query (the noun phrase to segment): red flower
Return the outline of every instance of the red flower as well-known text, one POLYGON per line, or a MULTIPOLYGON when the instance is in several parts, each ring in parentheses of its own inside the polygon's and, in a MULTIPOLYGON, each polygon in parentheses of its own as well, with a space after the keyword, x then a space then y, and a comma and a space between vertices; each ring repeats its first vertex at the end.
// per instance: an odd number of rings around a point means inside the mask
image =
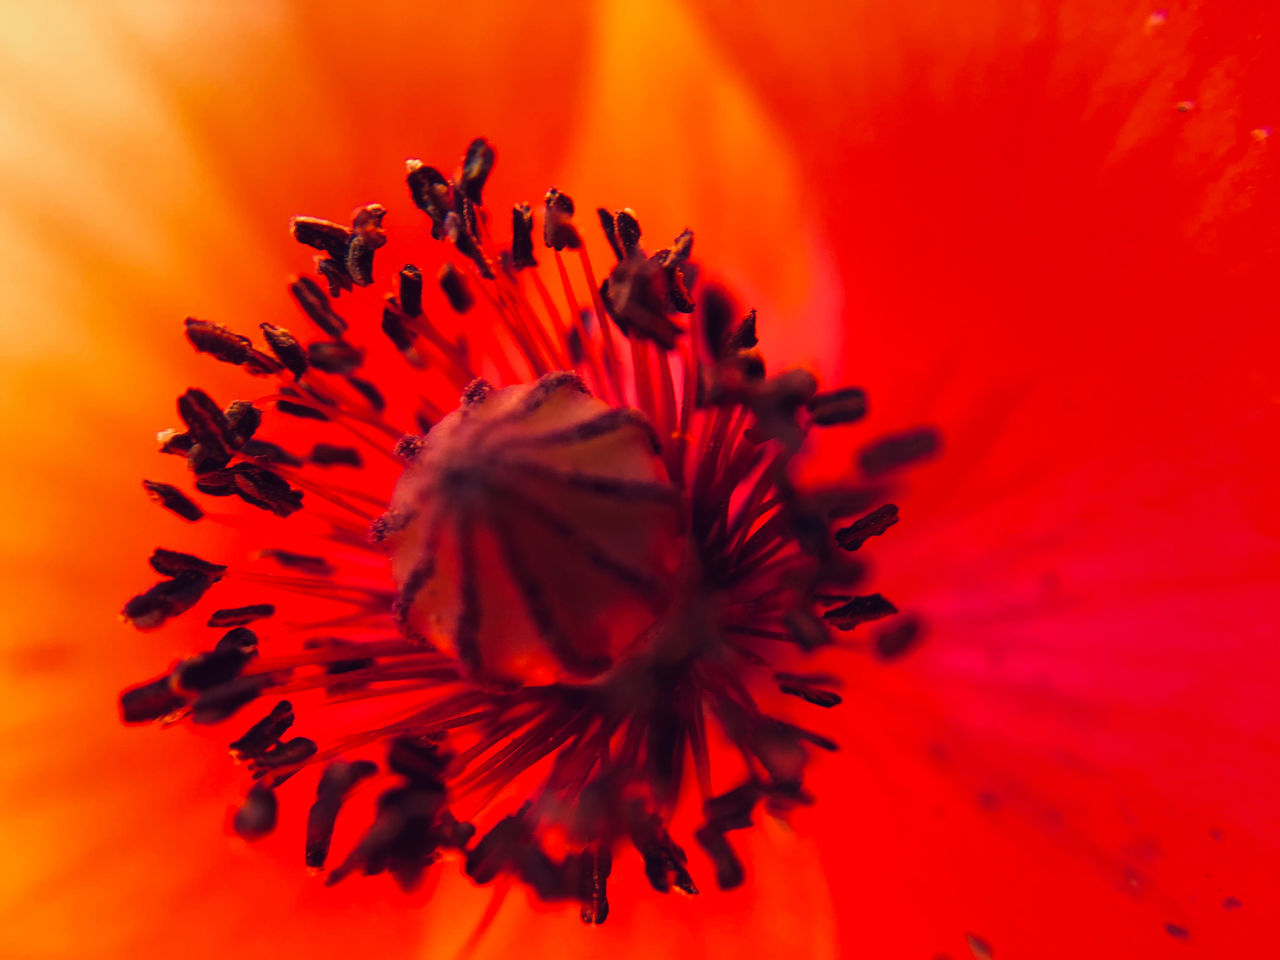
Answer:
MULTIPOLYGON (((1263 907, 1275 891, 1266 866, 1277 839, 1267 820, 1276 785, 1269 609, 1274 603, 1275 290, 1269 279, 1275 248, 1273 14, 1173 7, 1166 14, 1046 4, 1032 17, 969 3, 955 10, 766 12, 603 11, 588 27, 566 24, 529 52, 512 13, 456 12, 448 30, 407 30, 403 14, 307 12, 299 33, 238 21, 230 39, 194 44, 162 17, 56 20, 35 46, 61 55, 10 60, 24 94, 10 193, 13 257, 28 276, 5 315, 42 318, 12 367, 6 538, 18 645, 10 698, 13 855, 24 867, 4 898, 24 923, 6 922, 17 956, 107 955, 180 937, 197 953, 294 952, 313 935, 320 955, 411 932, 419 916, 377 893, 287 896, 274 912, 245 913, 269 889, 302 890, 290 861, 233 854, 203 829, 227 804, 215 762, 166 735, 167 778, 120 774, 137 745, 107 724, 109 690, 177 649, 140 648, 124 630, 109 639, 94 627, 137 579, 133 563, 155 540, 127 499, 156 410, 186 386, 191 360, 166 346, 171 316, 270 317, 285 250, 269 237, 296 208, 343 210, 356 188, 392 197, 386 157, 444 151, 478 127, 533 161, 522 175, 636 207, 648 222, 688 220, 743 298, 782 314, 849 316, 848 345, 823 332, 796 353, 822 354, 868 388, 878 425, 939 421, 949 453, 913 483, 902 521, 878 551, 882 580, 932 621, 930 642, 896 668, 854 671, 843 712, 841 761, 815 778, 821 804, 799 831, 825 866, 826 883, 803 886, 782 870, 689 915, 632 914, 659 943, 720 945, 752 913, 751 945, 813 937, 800 953, 963 956, 981 938, 998 955, 1256 955, 1268 941, 1263 907), (781 897, 831 898, 836 925, 794 923, 781 897), (485 84, 476 46, 519 82, 485 84), (411 67, 431 96, 403 83, 411 67)), ((567 935, 562 916, 502 917, 486 945, 567 935)), ((653 950, 616 916, 605 929, 611 953, 653 950)))

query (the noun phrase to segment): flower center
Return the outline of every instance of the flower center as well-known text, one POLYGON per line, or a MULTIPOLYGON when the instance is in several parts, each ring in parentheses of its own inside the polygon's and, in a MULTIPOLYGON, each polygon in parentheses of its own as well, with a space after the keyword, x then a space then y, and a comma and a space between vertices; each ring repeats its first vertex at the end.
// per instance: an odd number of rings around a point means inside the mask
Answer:
POLYGON ((406 636, 425 640, 461 662, 473 678, 505 685, 538 685, 595 678, 643 645, 646 634, 669 602, 680 546, 678 493, 667 479, 651 425, 635 410, 613 408, 589 394, 577 374, 551 373, 530 384, 493 390, 482 380, 468 388, 461 405, 412 446, 412 458, 375 533, 389 553, 392 576, 398 588, 397 621, 406 636))

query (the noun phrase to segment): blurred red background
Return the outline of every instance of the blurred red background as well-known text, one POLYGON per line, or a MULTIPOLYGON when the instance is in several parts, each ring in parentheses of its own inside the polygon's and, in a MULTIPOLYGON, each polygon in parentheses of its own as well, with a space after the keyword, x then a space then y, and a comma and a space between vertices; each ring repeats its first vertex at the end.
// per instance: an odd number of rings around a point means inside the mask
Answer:
POLYGON ((601 931, 512 897, 479 955, 640 956, 968 957, 973 932, 1003 957, 1266 956, 1274 939, 1277 770, 1277 410, 1277 15, 1266 5, 1079 3, 567 3, 549 12, 521 4, 274 3, 52 3, 11 12, 0 45, 0 198, 8 273, 0 314, 2 673, 0 953, 21 958, 148 956, 445 956, 465 939, 488 897, 445 878, 426 904, 375 880, 322 890, 287 849, 250 850, 220 832, 235 782, 216 739, 118 727, 115 692, 186 650, 180 630, 138 636, 115 615, 146 577, 145 555, 179 533, 138 489, 182 388, 233 382, 190 355, 177 324, 188 313, 245 328, 285 312, 282 278, 307 266, 284 232, 291 213, 339 217, 359 202, 386 202, 391 231, 422 228, 405 203, 401 161, 417 154, 446 166, 476 133, 498 145, 498 199, 536 197, 553 182, 589 207, 630 205, 659 234, 695 227, 700 257, 761 312, 765 348, 867 387, 879 429, 933 421, 946 435, 946 456, 911 478, 900 525, 873 551, 885 592, 930 616, 929 644, 892 668, 850 659, 847 698, 828 723, 844 749, 814 775, 819 804, 788 833, 774 825, 747 838, 753 877, 743 892, 661 900, 622 862, 610 890, 615 912, 601 931))

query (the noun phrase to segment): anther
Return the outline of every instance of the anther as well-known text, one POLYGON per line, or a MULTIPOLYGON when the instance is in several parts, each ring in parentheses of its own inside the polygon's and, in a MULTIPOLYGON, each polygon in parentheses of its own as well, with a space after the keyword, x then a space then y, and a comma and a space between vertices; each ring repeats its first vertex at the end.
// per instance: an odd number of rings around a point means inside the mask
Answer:
POLYGON ((305 844, 305 864, 312 869, 322 869, 327 859, 337 816, 348 794, 358 782, 371 776, 378 771, 376 765, 368 761, 336 761, 326 768, 317 786, 316 797, 308 813, 305 844))
POLYGON ((225 608, 214 611, 208 620, 207 625, 211 627, 222 627, 243 626, 253 622, 273 616, 275 612, 274 604, 267 603, 260 603, 231 608, 225 608))
POLYGON ((359 450, 353 447, 335 445, 321 442, 314 445, 308 459, 311 463, 322 466, 342 465, 357 468, 363 466, 363 460, 359 450))
POLYGON ((332 309, 329 297, 313 280, 302 276, 289 285, 289 289, 299 306, 309 319, 330 337, 339 338, 349 329, 346 321, 332 309))
POLYGON ((233 817, 232 825, 235 833, 243 839, 251 841, 265 837, 273 831, 277 823, 278 809, 278 801, 274 792, 270 789, 257 785, 250 789, 244 801, 233 817))
POLYGON ((512 266, 517 271, 528 268, 536 268, 538 264, 535 257, 532 237, 533 225, 533 215, 529 203, 519 203, 512 208, 512 247, 511 252, 512 266))
POLYGON ((324 557, 297 553, 281 549, 270 548, 258 551, 259 557, 272 560, 284 567, 315 576, 332 576, 336 571, 333 564, 324 557))
POLYGON ((866 447, 858 454, 858 461, 862 470, 867 476, 876 477, 935 455, 941 447, 940 436, 934 428, 924 427, 885 436, 866 447))
POLYGON ((386 398, 375 384, 356 376, 348 374, 345 378, 346 382, 364 398, 375 412, 382 413, 386 408, 386 398))
POLYGON ((441 266, 437 276, 438 282, 452 309, 458 313, 467 313, 474 305, 475 301, 464 276, 451 264, 446 263, 441 266))
POLYGON ((880 594, 853 597, 847 602, 824 612, 823 618, 839 630, 848 631, 863 623, 883 618, 898 613, 897 608, 880 594))
POLYGON ((835 536, 839 546, 848 551, 857 551, 869 537, 882 535, 899 520, 899 508, 893 504, 885 504, 836 532, 835 536))
POLYGON ((120 696, 120 705, 122 720, 127 724, 135 724, 153 722, 175 715, 186 706, 187 700, 174 689, 169 674, 157 679, 125 690, 120 696))
POLYGON ((263 322, 260 326, 269 347, 280 362, 297 380, 306 372, 308 365, 305 352, 293 334, 286 328, 263 322))
POLYGON ((854 423, 866 415, 867 408, 866 393, 858 388, 846 388, 840 390, 817 394, 808 401, 808 408, 814 423, 820 426, 854 423))
POLYGON ((364 359, 363 351, 342 341, 321 341, 307 344, 307 357, 311 366, 326 373, 341 374, 349 374, 360 366, 364 359))
POLYGON ((476 138, 469 145, 463 160, 460 182, 461 187, 470 201, 478 206, 482 204, 482 192, 495 162, 495 153, 491 145, 483 138, 476 138))
POLYGON ((889 626, 886 626, 877 631, 874 637, 874 651, 881 660, 893 660, 904 656, 916 647, 922 638, 923 625, 917 618, 907 617, 889 626))
POLYGON ((216 582, 227 570, 226 565, 209 562, 193 555, 158 547, 149 558, 150 565, 157 572, 170 577, 176 577, 187 574, 198 574, 216 582))
POLYGON ((544 227, 544 244, 557 251, 568 249, 577 250, 582 242, 572 222, 575 207, 572 198, 553 187, 547 191, 545 198, 544 227))
POLYGON ((438 240, 445 237, 445 219, 453 209, 452 188, 447 179, 435 168, 425 165, 419 159, 406 160, 407 180, 411 198, 416 206, 430 217, 432 224, 431 236, 438 240))
POLYGON ((281 737, 293 724, 295 717, 291 703, 285 699, 274 706, 268 714, 251 726, 245 734, 230 744, 229 748, 233 757, 242 761, 248 761, 256 758, 276 745, 281 737))
POLYGON ((400 309, 410 318, 416 318, 422 314, 422 301, 423 281, 421 271, 414 265, 408 264, 399 271, 399 281, 398 285, 400 309))
POLYGON ((199 520, 204 516, 204 511, 185 494, 175 486, 165 483, 147 480, 143 480, 142 484, 151 499, 165 508, 186 520, 192 522, 199 520))

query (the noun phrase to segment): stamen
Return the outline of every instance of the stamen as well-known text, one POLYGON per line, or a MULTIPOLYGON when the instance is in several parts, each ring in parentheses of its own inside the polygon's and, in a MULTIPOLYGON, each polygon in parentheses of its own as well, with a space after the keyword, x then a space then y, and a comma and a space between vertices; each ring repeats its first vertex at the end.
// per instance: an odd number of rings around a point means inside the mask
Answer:
MULTIPOLYGON (((898 613, 881 594, 853 595, 867 568, 849 555, 898 521, 887 486, 857 480, 809 491, 798 482, 795 457, 823 428, 862 420, 867 397, 856 387, 821 391, 810 372, 790 369, 766 379, 754 310, 741 318, 728 295, 704 282, 694 297, 691 230, 650 256, 632 211, 596 212, 617 263, 599 283, 565 193, 547 192, 541 227, 562 291, 553 298, 539 270, 533 243, 535 213, 527 203, 513 207, 509 247, 495 237, 482 199, 496 153, 477 137, 450 178, 417 160, 407 163, 408 191, 447 255, 431 268, 453 313, 466 316, 464 334, 423 314, 423 270, 405 264, 371 317, 341 317, 330 299, 372 283, 374 252, 385 244, 382 206, 357 207, 349 226, 317 218, 294 218, 293 237, 317 251, 316 276, 293 279, 289 293, 323 339, 305 343, 281 325, 260 323, 268 352, 219 323, 188 318, 184 332, 197 351, 277 382, 275 393, 223 407, 194 387, 177 400, 184 428, 160 435, 161 451, 186 458, 197 492, 265 510, 281 546, 256 551, 276 572, 160 548, 150 562, 163 579, 125 604, 124 617, 148 631, 191 608, 221 579, 239 584, 245 595, 202 618, 209 628, 230 628, 213 646, 120 695, 123 722, 218 723, 249 707, 260 717, 229 747, 252 781, 230 825, 246 841, 271 832, 297 772, 323 766, 307 818, 304 863, 315 871, 329 864, 336 820, 351 794, 378 783, 373 823, 325 879, 386 872, 409 890, 443 851, 459 851, 468 875, 501 891, 517 879, 542 900, 575 903, 583 923, 605 922, 614 853, 631 842, 655 891, 698 893, 683 847, 667 832, 688 778, 696 781, 705 821, 693 832, 725 890, 744 883, 746 869, 726 834, 751 826, 758 806, 777 818, 812 800, 802 783, 812 749, 835 750, 829 738, 763 711, 754 692, 772 683, 799 711, 840 705, 838 677, 790 670, 795 659, 833 645, 836 634, 898 613), (407 364, 408 390, 388 389, 364 336, 386 336, 407 364), (730 792, 713 791, 718 737, 742 760, 748 779, 730 792), (314 708, 334 711, 318 737, 283 737, 314 708), (267 656, 249 626, 274 616, 281 593, 306 598, 269 623, 267 656), (562 252, 575 249, 591 301, 584 311, 562 252), (356 754, 386 743, 386 770, 356 754), (515 784, 537 776, 542 783, 511 804, 515 784), (391 577, 370 563, 371 550, 390 557, 391 577), (459 801, 487 830, 455 817, 459 801), (388 500, 388 460, 402 476, 388 500), (264 418, 281 434, 257 440, 264 418)), ((874 479, 938 451, 937 434, 920 428, 863 445, 857 464, 874 479)), ((860 648, 885 661, 903 657, 920 642, 921 622, 910 615, 887 621, 860 648)), ((207 514, 175 485, 144 480, 150 498, 189 522, 207 514)), ((261 537, 262 517, 213 513, 210 520, 261 537)))

